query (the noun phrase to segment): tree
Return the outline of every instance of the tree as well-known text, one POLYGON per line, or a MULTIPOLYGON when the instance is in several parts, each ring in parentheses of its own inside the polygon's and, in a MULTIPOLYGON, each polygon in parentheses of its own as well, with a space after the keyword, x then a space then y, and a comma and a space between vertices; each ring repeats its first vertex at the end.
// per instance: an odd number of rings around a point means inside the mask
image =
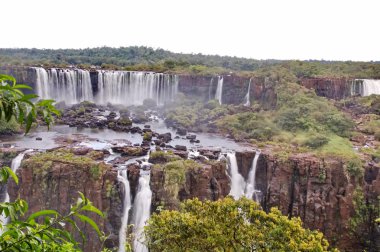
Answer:
POLYGON ((261 210, 259 205, 253 201, 245 198, 236 201, 229 197, 222 200, 201 202, 199 199, 188 200, 183 203, 179 211, 174 211, 164 210, 157 214, 152 215, 145 230, 146 242, 151 251, 328 251, 329 245, 326 239, 323 238, 323 234, 317 231, 313 231, 303 228, 301 220, 297 218, 288 219, 288 217, 282 215, 278 209, 274 208, 268 213, 261 210))
POLYGON ((0 120, 10 121, 12 118, 16 118, 19 123, 25 126, 25 133, 28 133, 31 127, 33 122, 35 122, 38 116, 41 116, 49 128, 53 121, 53 114, 58 115, 61 113, 53 106, 54 100, 41 100, 34 104, 32 100, 38 98, 38 96, 34 94, 25 94, 21 91, 24 89, 33 89, 29 86, 24 84, 17 84, 15 78, 8 75, 4 75, 0 74, 0 120))
MULTIPOLYGON (((54 210, 44 210, 33 213, 25 218, 25 215, 28 209, 28 205, 25 200, 19 199, 13 202, 6 202, 0 203, 0 213, 1 217, 0 224, 0 251, 80 251, 78 243, 67 230, 68 225, 74 230, 80 231, 84 240, 84 236, 76 224, 77 221, 85 222, 94 228, 100 238, 104 238, 97 225, 93 220, 84 214, 86 212, 93 212, 103 217, 103 213, 98 209, 80 192, 80 196, 67 214, 63 215, 54 210), (10 219, 9 223, 6 219, 10 219)), ((0 75, 0 120, 10 121, 12 118, 16 118, 19 123, 25 125, 25 134, 30 130, 32 123, 36 121, 39 115, 43 118, 48 127, 53 123, 53 114, 59 115, 59 111, 53 105, 54 100, 40 100, 36 105, 31 101, 39 96, 32 94, 25 94, 20 90, 25 89, 32 89, 27 85, 17 84, 15 79, 11 76, 5 75, 0 75)), ((4 167, 0 169, 0 184, 6 184, 10 176, 18 184, 18 178, 9 167, 4 167)))

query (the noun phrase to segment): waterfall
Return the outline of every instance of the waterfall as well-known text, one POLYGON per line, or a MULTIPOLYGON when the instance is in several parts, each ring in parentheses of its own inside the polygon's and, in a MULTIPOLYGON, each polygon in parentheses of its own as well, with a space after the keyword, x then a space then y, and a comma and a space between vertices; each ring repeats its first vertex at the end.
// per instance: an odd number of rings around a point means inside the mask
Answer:
POLYGON ((209 95, 208 93, 209 97, 208 100, 211 100, 212 98, 212 93, 211 95, 213 84, 213 78, 214 80, 213 76, 210 81, 209 88, 208 92, 209 90, 209 95))
POLYGON ((255 187, 256 174, 257 164, 260 154, 260 153, 261 152, 257 151, 253 160, 249 174, 245 190, 245 196, 250 199, 253 199, 257 201, 257 192, 258 192, 255 187))
POLYGON ((373 94, 380 95, 380 80, 368 79, 363 79, 362 82, 362 86, 361 95, 364 96, 369 96, 373 94))
MULTIPOLYGON (((20 153, 12 160, 11 165, 11 170, 15 173, 16 173, 21 164, 22 161, 26 153, 33 151, 32 149, 29 149, 25 151, 20 153)), ((1 216, 0 214, 0 221, 3 225, 7 223, 8 221, 8 217, 7 219, 3 213, 1 216)), ((10 198, 8 192, 6 192, 5 196, 4 203, 8 203, 10 200, 10 198)), ((0 230, 0 235, 2 234, 3 230, 0 230)))
POLYGON ((215 99, 218 100, 220 105, 222 105, 222 99, 223 83, 223 76, 219 76, 218 79, 217 87, 215 95, 215 99))
POLYGON ((250 78, 248 88, 247 93, 244 99, 245 103, 244 101, 244 106, 249 107, 251 105, 250 100, 250 96, 251 82, 252 78, 250 78))
POLYGON ((135 252, 148 252, 148 248, 142 243, 144 240, 143 233, 145 225, 150 216, 152 193, 149 183, 150 181, 150 172, 145 172, 147 171, 140 170, 140 174, 138 190, 135 200, 134 205, 134 230, 135 238, 133 247, 135 252))
POLYGON ((234 199, 238 199, 242 196, 244 195, 245 183, 245 181, 243 177, 239 172, 235 153, 228 153, 227 156, 228 164, 230 173, 231 181, 231 190, 229 194, 230 195, 234 197, 234 199))
POLYGON ((357 79, 353 81, 351 85, 351 95, 358 95, 365 96, 369 96, 373 94, 380 95, 380 80, 370 79, 357 79))
POLYGON ((156 101, 158 105, 163 105, 168 102, 174 100, 178 92, 178 76, 166 74, 150 72, 140 72, 118 71, 98 71, 98 93, 96 97, 97 102, 104 105, 110 102, 115 104, 130 105, 142 105, 145 99, 152 99, 156 101))
POLYGON ((121 221, 121 227, 119 233, 119 247, 118 251, 121 252, 125 252, 125 248, 126 236, 128 222, 129 212, 131 208, 132 203, 131 202, 131 197, 129 181, 127 175, 127 170, 123 169, 125 170, 122 170, 118 171, 118 181, 122 183, 124 187, 123 211, 123 215, 121 221))
POLYGON ((54 69, 54 68, 47 70, 43 68, 34 68, 36 72, 36 92, 38 96, 42 99, 53 99, 58 102, 63 101, 68 104, 73 104, 78 103, 84 101, 93 101, 93 94, 90 75, 89 71, 85 70, 77 69, 54 69))

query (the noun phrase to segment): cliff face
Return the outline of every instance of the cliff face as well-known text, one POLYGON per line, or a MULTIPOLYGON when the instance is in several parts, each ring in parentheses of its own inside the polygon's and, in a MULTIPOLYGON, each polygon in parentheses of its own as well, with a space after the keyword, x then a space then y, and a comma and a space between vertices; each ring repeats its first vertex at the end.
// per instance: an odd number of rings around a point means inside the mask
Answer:
POLYGON ((352 80, 343 78, 304 78, 300 80, 300 84, 305 87, 310 89, 314 89, 317 95, 332 99, 337 99, 335 100, 343 99, 350 96, 351 86, 352 80))
MULTIPOLYGON (((296 216, 300 217, 306 227, 322 231, 327 237, 332 245, 336 246, 343 250, 354 251, 358 244, 357 240, 352 239, 349 235, 349 220, 354 214, 353 195, 356 188, 361 188, 365 193, 366 197, 370 197, 375 198, 380 195, 380 167, 366 167, 363 179, 356 180, 346 172, 343 163, 337 160, 322 160, 306 154, 295 155, 286 160, 280 160, 269 153, 263 153, 259 158, 257 166, 256 179, 257 188, 262 192, 261 206, 268 211, 271 207, 278 207, 282 213, 291 217, 296 216)), ((237 158, 239 169, 242 174, 246 178, 255 154, 251 152, 237 153, 237 158)))
POLYGON ((152 168, 151 173, 151 179, 150 183, 152 192, 152 210, 155 211, 159 206, 163 206, 168 209, 174 209, 178 207, 180 201, 196 197, 202 200, 216 200, 225 197, 230 192, 230 180, 226 171, 226 164, 219 162, 211 165, 203 164, 201 169, 189 170, 185 171, 185 181, 176 188, 168 187, 168 179, 165 175, 165 173, 162 169, 152 168))
MULTIPOLYGON (((27 201, 29 206, 28 214, 44 209, 53 209, 63 214, 68 213, 71 204, 75 202, 78 197, 78 191, 84 193, 84 195, 92 201, 94 205, 106 214, 106 218, 104 219, 94 214, 88 214, 99 226, 101 230, 110 235, 110 239, 104 244, 108 247, 116 247, 118 243, 117 237, 120 226, 121 212, 122 214, 121 190, 117 181, 117 173, 103 163, 99 163, 86 156, 73 155, 66 150, 64 151, 57 151, 39 154, 26 155, 21 166, 17 172, 19 179, 19 184, 9 183, 8 191, 12 202, 19 196, 27 201)), ((78 225, 86 236, 87 241, 82 248, 86 251, 98 251, 101 246, 101 244, 95 231, 88 225, 78 222, 78 225)), ((81 241, 79 234, 75 233, 76 241, 81 241)))
MULTIPOLYGON (((233 75, 223 75, 223 87, 222 98, 223 104, 244 104, 250 81, 251 83, 250 94, 251 102, 258 102, 264 105, 265 110, 275 107, 276 101, 276 94, 274 90, 275 83, 266 78, 252 78, 233 75)), ((213 98, 214 100, 218 82, 218 76, 205 76, 184 74, 179 76, 179 83, 178 90, 188 96, 206 101, 213 98)), ((300 84, 310 89, 314 89, 318 95, 332 99, 341 99, 350 96, 352 80, 344 78, 302 78, 298 80, 300 84)), ((27 67, 14 67, 9 66, 5 67, 0 67, 0 73, 13 75, 19 83, 25 83, 35 87, 36 81, 36 73, 34 69, 27 67)), ((98 90, 98 71, 90 71, 91 84, 94 93, 96 94, 98 90)))

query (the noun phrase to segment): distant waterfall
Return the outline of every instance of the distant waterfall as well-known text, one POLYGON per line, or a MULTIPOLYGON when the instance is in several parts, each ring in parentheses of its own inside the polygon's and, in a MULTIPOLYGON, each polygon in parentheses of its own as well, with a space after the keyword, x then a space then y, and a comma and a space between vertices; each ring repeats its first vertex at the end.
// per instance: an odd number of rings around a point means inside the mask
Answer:
MULTIPOLYGON (((12 171, 15 173, 16 173, 21 164, 22 161, 26 153, 33 151, 34 150, 30 149, 28 150, 27 150, 18 154, 12 161, 11 166, 12 171)), ((8 220, 4 215, 0 215, 0 221, 2 224, 6 224, 8 221, 8 220)), ((10 200, 10 198, 8 192, 6 192, 4 202, 9 202, 10 200)), ((2 234, 3 230, 0 230, 0 235, 2 234)))
POLYGON ((144 241, 143 233, 146 223, 150 216, 152 193, 149 183, 150 181, 150 172, 145 172, 147 171, 140 170, 140 174, 138 190, 134 203, 134 230, 135 238, 133 247, 135 252, 148 252, 148 248, 141 242, 144 241))
POLYGON ((244 195, 245 184, 246 184, 244 179, 242 175, 239 172, 235 153, 228 153, 227 156, 231 180, 231 189, 229 195, 233 196, 234 199, 238 199, 242 196, 244 195))
POLYGON ((216 91, 215 95, 215 99, 219 101, 219 104, 222 104, 222 99, 223 83, 223 76, 219 76, 218 78, 218 82, 216 91))
POLYGON ((53 99, 57 101, 63 101, 68 104, 73 104, 78 103, 82 101, 93 101, 93 93, 91 83, 90 75, 89 71, 85 70, 77 69, 54 69, 54 68, 47 70, 43 68, 34 68, 36 72, 36 92, 38 96, 42 99, 53 99))
POLYGON ((144 100, 149 98, 155 100, 158 105, 164 105, 166 102, 174 100, 178 92, 178 76, 166 74, 150 72, 140 72, 118 71, 98 71, 98 93, 96 97, 97 102, 104 105, 108 103, 127 105, 142 105, 144 100))
POLYGON ((370 79, 356 79, 358 80, 354 80, 351 87, 351 95, 356 95, 358 94, 362 96, 368 96, 373 94, 380 95, 380 80, 370 79))
POLYGON ((250 96, 251 82, 252 78, 250 78, 248 88, 247 93, 244 99, 244 106, 249 107, 251 105, 250 100, 250 96))
POLYGON ((118 251, 121 252, 125 252, 126 233, 127 231, 129 212, 131 208, 132 204, 131 199, 130 186, 129 181, 127 175, 127 170, 121 170, 119 171, 118 172, 118 181, 120 182, 124 185, 124 189, 123 210, 123 215, 121 221, 121 227, 119 233, 119 247, 118 251))
POLYGON ((211 92, 212 92, 213 82, 214 78, 212 77, 210 81, 208 93, 209 92, 208 96, 209 94, 208 100, 211 100, 213 98, 211 92))
POLYGON ((253 200, 258 201, 256 186, 255 184, 256 178, 257 163, 260 155, 261 153, 258 151, 257 151, 253 160, 249 174, 245 190, 245 196, 250 199, 255 199, 253 200))

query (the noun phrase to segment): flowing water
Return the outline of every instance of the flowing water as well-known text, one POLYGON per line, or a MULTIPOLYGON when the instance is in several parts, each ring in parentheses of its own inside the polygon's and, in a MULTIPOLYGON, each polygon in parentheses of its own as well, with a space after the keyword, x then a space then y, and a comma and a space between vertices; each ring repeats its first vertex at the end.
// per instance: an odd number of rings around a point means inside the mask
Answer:
POLYGON ((231 178, 231 189, 229 195, 233 196, 234 199, 238 199, 242 196, 244 195, 245 184, 246 184, 244 179, 242 175, 239 172, 235 153, 227 153, 227 157, 229 169, 230 176, 231 178))
POLYGON ((145 99, 152 99, 157 102, 157 105, 163 105, 168 102, 173 101, 178 92, 178 76, 166 74, 150 72, 140 72, 118 71, 98 71, 98 93, 96 96, 96 101, 100 104, 104 105, 111 101, 114 104, 120 104, 128 106, 131 105, 142 105, 145 99))
POLYGON ((53 99, 58 102, 63 101, 67 104, 75 104, 84 101, 92 101, 94 100, 92 87, 91 82, 90 74, 88 70, 74 69, 54 69, 54 68, 47 70, 43 68, 34 68, 36 72, 36 92, 38 96, 42 99, 53 99))
POLYGON ((369 96, 373 94, 380 95, 380 80, 370 79, 357 79, 352 82, 351 89, 351 95, 358 95, 365 96, 369 96))
MULTIPOLYGON (((20 166, 23 159, 26 153, 33 151, 32 149, 29 149, 17 155, 12 161, 11 165, 11 169, 15 174, 17 171, 17 170, 20 166)), ((8 222, 8 218, 6 218, 3 214, 1 215, 0 216, 0 221, 2 224, 6 224, 8 222)), ((6 192, 4 202, 8 203, 10 199, 8 192, 6 192)), ((2 234, 3 230, 0 230, 0 234, 2 234)))
POLYGON ((256 177, 257 163, 261 152, 257 151, 252 162, 251 168, 249 173, 247 182, 245 190, 245 195, 247 198, 257 200, 258 192, 255 185, 256 177))
POLYGON ((251 105, 250 98, 250 94, 251 84, 252 78, 250 78, 248 88, 247 93, 244 99, 244 106, 249 107, 251 105))
POLYGON ((218 79, 217 87, 215 95, 215 99, 219 101, 219 104, 223 105, 222 101, 223 85, 223 76, 219 76, 218 79))
POLYGON ((125 252, 125 245, 127 233, 128 222, 129 216, 129 212, 132 206, 130 187, 129 181, 127 175, 127 170, 125 169, 123 170, 119 170, 118 173, 118 181, 122 183, 124 187, 123 211, 123 213, 121 221, 121 227, 119 233, 119 252, 125 252))
POLYGON ((148 171, 140 170, 140 175, 138 189, 134 203, 134 230, 135 238, 133 247, 135 252, 148 252, 148 248, 143 244, 144 239, 143 234, 143 230, 146 223, 150 216, 152 193, 149 182, 150 182, 150 172, 148 171))

